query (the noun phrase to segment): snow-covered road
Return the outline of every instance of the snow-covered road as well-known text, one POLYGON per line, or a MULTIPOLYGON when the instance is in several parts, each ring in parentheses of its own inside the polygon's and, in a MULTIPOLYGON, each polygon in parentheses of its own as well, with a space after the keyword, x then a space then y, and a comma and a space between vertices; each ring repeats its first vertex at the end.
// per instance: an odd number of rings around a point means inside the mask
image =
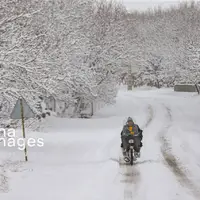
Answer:
POLYGON ((163 89, 159 90, 136 90, 132 92, 120 91, 115 105, 103 109, 98 112, 93 119, 69 119, 59 119, 51 118, 47 121, 43 132, 33 133, 29 133, 29 136, 40 137, 44 138, 45 146, 41 148, 29 148, 29 163, 18 162, 23 159, 23 153, 19 151, 11 154, 8 160, 7 158, 9 149, 3 148, 0 149, 1 162, 0 169, 0 199, 7 200, 14 200, 18 199, 25 200, 35 200, 54 199, 63 200, 67 199, 72 200, 153 200, 200 200, 200 150, 199 146, 200 140, 200 97, 195 94, 181 93, 175 93, 170 89, 163 89), (119 165, 120 147, 120 134, 124 121, 128 116, 132 116, 136 121, 144 130, 144 146, 141 152, 141 157, 134 166, 119 165))

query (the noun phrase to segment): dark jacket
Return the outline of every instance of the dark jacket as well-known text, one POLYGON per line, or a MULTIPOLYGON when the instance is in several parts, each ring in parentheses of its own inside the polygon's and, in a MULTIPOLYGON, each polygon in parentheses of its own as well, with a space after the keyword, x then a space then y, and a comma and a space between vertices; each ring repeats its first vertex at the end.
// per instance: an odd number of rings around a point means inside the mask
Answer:
MULTIPOLYGON (((139 136, 142 141, 143 136, 142 132, 143 134, 143 130, 141 130, 139 126, 136 124, 133 125, 136 126, 132 128, 135 130, 136 134, 138 134, 138 138, 139 136)), ((124 126, 121 132, 121 136, 124 136, 122 135, 126 136, 127 135, 128 136, 130 134, 129 127, 127 124, 125 125, 124 126)))

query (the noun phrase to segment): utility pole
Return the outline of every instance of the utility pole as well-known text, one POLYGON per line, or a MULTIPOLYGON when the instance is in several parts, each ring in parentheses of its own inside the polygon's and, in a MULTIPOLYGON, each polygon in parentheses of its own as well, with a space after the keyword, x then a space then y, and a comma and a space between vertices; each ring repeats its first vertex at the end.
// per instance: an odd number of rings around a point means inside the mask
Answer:
POLYGON ((128 68, 128 90, 132 90, 133 81, 132 78, 132 72, 131 65, 129 65, 128 68))

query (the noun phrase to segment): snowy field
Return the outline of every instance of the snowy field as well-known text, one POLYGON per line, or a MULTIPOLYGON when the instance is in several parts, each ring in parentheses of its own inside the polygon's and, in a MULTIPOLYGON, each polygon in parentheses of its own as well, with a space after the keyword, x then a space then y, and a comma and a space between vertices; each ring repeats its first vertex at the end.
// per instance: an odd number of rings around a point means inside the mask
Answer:
POLYGON ((45 146, 41 148, 28 148, 29 163, 23 163, 23 152, 1 147, 0 152, 0 200, 45 200, 131 200, 200 200, 200 194, 200 97, 193 93, 175 93, 171 89, 151 90, 142 89, 129 92, 121 89, 118 95, 116 104, 103 109, 98 112, 93 119, 67 119, 49 118, 44 127, 42 132, 33 133, 27 132, 28 137, 44 138, 45 146), (132 116, 144 131, 144 146, 141 152, 141 157, 134 166, 119 165, 120 149, 120 132, 124 123, 124 119, 129 116, 132 116))

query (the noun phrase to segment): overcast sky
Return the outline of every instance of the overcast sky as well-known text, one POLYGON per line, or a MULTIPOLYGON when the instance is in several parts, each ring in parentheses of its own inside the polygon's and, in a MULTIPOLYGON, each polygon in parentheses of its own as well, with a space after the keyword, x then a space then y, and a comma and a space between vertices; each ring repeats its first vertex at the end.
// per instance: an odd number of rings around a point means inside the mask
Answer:
MULTIPOLYGON (((156 6, 156 7, 161 6, 162 8, 166 8, 171 6, 173 5, 177 5, 181 2, 184 2, 184 0, 118 0, 122 2, 123 2, 125 6, 126 6, 128 10, 132 9, 136 9, 142 11, 149 9, 147 8, 152 8, 156 6)), ((187 0, 188 2, 191 0, 187 0)))

